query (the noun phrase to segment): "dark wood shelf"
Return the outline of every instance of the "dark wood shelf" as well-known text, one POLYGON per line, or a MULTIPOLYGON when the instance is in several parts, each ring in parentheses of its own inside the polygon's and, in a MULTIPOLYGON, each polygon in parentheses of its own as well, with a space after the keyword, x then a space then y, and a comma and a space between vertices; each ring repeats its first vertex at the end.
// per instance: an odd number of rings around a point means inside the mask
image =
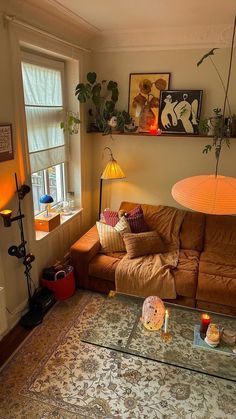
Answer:
MULTIPOLYGON (((139 136, 158 137, 186 137, 203 138, 207 138, 211 139, 214 137, 212 136, 205 135, 199 134, 195 134, 175 133, 163 133, 160 135, 152 134, 143 132, 143 133, 138 132, 138 133, 133 132, 129 133, 123 132, 112 132, 111 135, 131 136, 139 136)), ((104 136, 108 135, 110 135, 111 134, 105 134, 105 135, 101 132, 97 131, 87 131, 87 133, 92 134, 100 134, 104 136)), ((233 139, 236 138, 236 137, 229 137, 229 139, 233 139)))

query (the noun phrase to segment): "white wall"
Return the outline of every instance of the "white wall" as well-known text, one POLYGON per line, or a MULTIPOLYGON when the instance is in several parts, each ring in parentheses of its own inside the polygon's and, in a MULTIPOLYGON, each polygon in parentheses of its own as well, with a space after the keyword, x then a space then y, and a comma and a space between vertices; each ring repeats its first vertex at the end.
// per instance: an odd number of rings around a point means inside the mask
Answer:
MULTIPOLYGON (((104 182, 103 208, 108 207, 117 209, 122 199, 135 202, 164 204, 178 206, 171 196, 171 186, 180 179, 194 175, 214 173, 215 163, 213 152, 207 156, 201 153, 205 144, 211 143, 210 138, 178 137, 156 137, 132 135, 133 136, 113 134, 114 140, 109 137, 98 134, 93 134, 93 161, 94 219, 97 217, 99 180, 100 175, 108 160, 108 152, 103 153, 103 148, 107 146, 111 147, 116 158, 127 176, 125 180, 120 181, 104 182)), ((99 78, 116 80, 119 84, 120 95, 119 102, 120 108, 128 108, 129 72, 171 72, 170 88, 175 89, 203 89, 202 116, 210 116, 214 107, 223 107, 224 92, 215 71, 210 62, 205 61, 200 67, 195 66, 197 62, 207 50, 177 50, 173 51, 148 51, 99 53, 93 54, 93 70, 97 71, 99 78)), ((219 170, 220 174, 236 176, 235 160, 236 156, 236 139, 232 139, 230 151, 225 146, 222 152, 219 170)), ((221 49, 216 52, 215 60, 224 80, 226 80, 229 58, 229 49, 221 49)), ((236 114, 236 57, 234 57, 233 68, 229 96, 232 111, 236 114)))
MULTIPOLYGON (((1 91, 0 108, 0 122, 13 124, 14 160, 0 163, 0 209, 9 208, 13 210, 13 215, 17 214, 17 204, 14 174, 16 172, 18 176, 19 184, 30 183, 30 174, 27 153, 27 146, 20 63, 20 43, 30 48, 35 47, 42 52, 49 54, 53 53, 66 61, 69 78, 69 94, 68 98, 70 109, 77 110, 80 104, 74 98, 74 86, 79 80, 79 76, 83 79, 88 70, 90 58, 90 54, 29 30, 7 22, 0 15, 0 47, 1 53, 0 68, 0 87, 1 91)), ((85 126, 81 125, 81 134, 71 138, 70 143, 70 154, 69 161, 70 171, 69 188, 75 190, 77 203, 84 208, 84 213, 40 241, 35 241, 32 199, 32 194, 27 195, 22 202, 22 209, 25 215, 24 225, 26 239, 28 243, 28 250, 35 254, 36 259, 33 265, 32 274, 33 282, 37 285, 43 268, 62 258, 68 251, 72 243, 90 226, 91 210, 91 198, 90 153, 90 137, 86 133, 85 126), (80 169, 81 165, 85 176, 81 179, 80 169)), ((18 245, 20 241, 19 231, 16 222, 9 228, 4 228, 2 221, 0 219, 0 287, 4 287, 5 297, 4 304, 12 314, 7 311, 7 331, 11 328, 19 318, 27 303, 27 289, 23 271, 22 261, 8 255, 7 251, 9 246, 14 244, 18 245)), ((65 39, 70 33, 70 28, 67 29, 66 36, 62 26, 49 15, 46 19, 48 24, 45 28, 52 32, 56 33, 65 39)), ((5 3, 4 12, 12 12, 12 1, 5 3)), ((23 20, 27 20, 27 10, 23 20)), ((37 26, 41 23, 39 19, 37 26)))

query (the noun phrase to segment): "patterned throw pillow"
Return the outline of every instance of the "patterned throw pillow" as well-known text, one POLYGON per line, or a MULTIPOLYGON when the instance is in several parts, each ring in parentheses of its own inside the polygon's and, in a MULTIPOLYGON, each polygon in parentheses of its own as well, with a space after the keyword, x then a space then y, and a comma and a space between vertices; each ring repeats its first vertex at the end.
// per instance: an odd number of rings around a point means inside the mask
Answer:
POLYGON ((123 239, 125 243, 127 254, 129 258, 134 258, 145 255, 159 253, 163 253, 166 251, 166 247, 158 233, 155 231, 151 231, 149 232, 139 233, 137 234, 127 233, 123 235, 123 239))
POLYGON ((113 211, 108 209, 106 211, 105 209, 102 215, 105 220, 106 224, 107 224, 113 227, 119 222, 119 218, 118 213, 117 211, 113 211))
POLYGON ((101 246, 102 253, 122 252, 126 250, 124 242, 122 238, 122 234, 130 232, 130 227, 125 217, 122 217, 114 227, 100 222, 96 222, 99 237, 101 246))
MULTIPOLYGON (((136 233, 144 232, 149 231, 149 228, 144 219, 143 212, 141 205, 139 205, 124 215, 129 223, 131 230, 131 232, 136 233)), ((102 213, 107 224, 114 227, 117 223, 119 220, 119 215, 121 211, 117 212, 115 211, 107 210, 102 213)))

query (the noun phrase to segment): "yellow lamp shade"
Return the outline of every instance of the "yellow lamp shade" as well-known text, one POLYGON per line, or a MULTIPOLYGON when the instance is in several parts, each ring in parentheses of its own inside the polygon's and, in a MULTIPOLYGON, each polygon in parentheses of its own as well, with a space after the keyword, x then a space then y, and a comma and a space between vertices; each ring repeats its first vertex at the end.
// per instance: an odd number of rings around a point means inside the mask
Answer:
POLYGON ((113 179, 118 179, 125 178, 125 175, 119 165, 115 159, 113 159, 109 161, 102 174, 101 179, 106 179, 104 180, 113 179))
POLYGON ((224 215, 236 214, 236 178, 217 175, 201 175, 183 179, 175 184, 172 189, 172 195, 175 200, 182 205, 195 211, 201 212, 209 214, 224 215))

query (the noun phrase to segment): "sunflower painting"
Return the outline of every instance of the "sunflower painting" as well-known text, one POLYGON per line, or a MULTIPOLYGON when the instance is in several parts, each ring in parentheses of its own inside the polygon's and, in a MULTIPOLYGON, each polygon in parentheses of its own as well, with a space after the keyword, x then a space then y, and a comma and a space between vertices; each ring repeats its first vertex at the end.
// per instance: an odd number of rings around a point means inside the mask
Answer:
POLYGON ((158 121, 159 102, 161 90, 168 90, 169 86, 170 77, 170 73, 133 73, 130 74, 129 91, 129 113, 139 128, 139 132, 149 132, 151 126, 157 127, 158 121))

